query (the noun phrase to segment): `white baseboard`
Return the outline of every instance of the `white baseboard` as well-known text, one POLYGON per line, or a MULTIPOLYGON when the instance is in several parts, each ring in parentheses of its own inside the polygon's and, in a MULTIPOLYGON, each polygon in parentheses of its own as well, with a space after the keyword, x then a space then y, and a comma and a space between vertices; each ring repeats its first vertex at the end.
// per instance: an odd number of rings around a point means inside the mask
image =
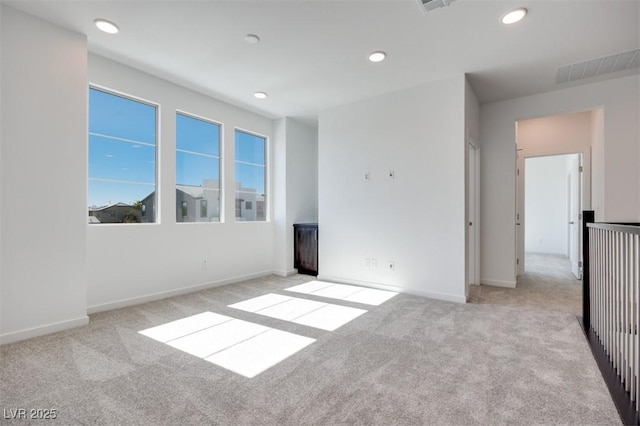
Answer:
POLYGON ((153 301, 155 301, 208 289, 222 286, 260 277, 271 275, 275 273, 275 271, 270 270, 231 278, 177 289, 126 299, 106 303, 87 307, 87 313, 92 314, 136 305, 153 301))
POLYGON ((288 277, 294 275, 298 273, 297 269, 292 269, 287 271, 279 270, 274 270, 272 273, 277 276, 284 277, 288 277))
POLYGON ((320 281, 324 281, 347 284, 350 284, 379 289, 414 295, 434 299, 458 303, 466 303, 466 297, 463 295, 456 295, 445 293, 434 292, 411 288, 405 288, 389 285, 356 280, 322 275, 320 275, 316 278, 320 281))
POLYGON ((0 335, 0 345, 2 345, 29 339, 48 334, 59 332, 73 328, 87 325, 89 322, 89 316, 82 316, 82 317, 41 326, 9 333, 0 335))
POLYGON ((516 281, 505 281, 497 280, 485 279, 481 279, 480 282, 483 285, 487 285, 499 287, 512 288, 516 288, 516 281))

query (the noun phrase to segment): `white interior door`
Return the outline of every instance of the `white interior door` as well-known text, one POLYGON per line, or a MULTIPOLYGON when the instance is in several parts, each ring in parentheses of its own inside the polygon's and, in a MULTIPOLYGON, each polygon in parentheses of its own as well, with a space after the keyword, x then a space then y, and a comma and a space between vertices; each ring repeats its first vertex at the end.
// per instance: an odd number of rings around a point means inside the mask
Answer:
POLYGON ((473 145, 469 142, 468 149, 468 217, 469 221, 468 226, 468 258, 469 284, 478 284, 476 273, 477 263, 476 240, 476 231, 477 227, 476 218, 476 199, 477 201, 476 186, 477 156, 477 151, 473 145))
POLYGON ((571 165, 569 177, 569 255, 572 273, 576 276, 577 279, 581 279, 581 246, 580 242, 581 234, 581 214, 580 210, 581 202, 581 156, 576 154, 571 161, 571 165))
POLYGON ((525 226, 524 228, 525 220, 524 214, 525 210, 525 181, 524 177, 525 169, 525 161, 524 156, 517 148, 516 153, 516 222, 516 257, 515 261, 516 275, 519 276, 524 274, 525 266, 525 242, 525 226))

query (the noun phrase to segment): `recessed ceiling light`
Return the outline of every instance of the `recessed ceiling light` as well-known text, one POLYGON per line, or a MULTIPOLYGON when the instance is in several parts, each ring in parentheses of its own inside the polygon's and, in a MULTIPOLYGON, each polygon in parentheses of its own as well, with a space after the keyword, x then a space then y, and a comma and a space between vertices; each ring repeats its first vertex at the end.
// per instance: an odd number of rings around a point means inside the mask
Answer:
POLYGON ((268 94, 264 92, 259 91, 254 93, 254 97, 258 99, 263 99, 267 98, 268 94))
POLYGON ((102 19, 96 19, 94 22, 97 27, 102 31, 110 34, 114 34, 118 33, 119 29, 117 25, 109 21, 102 19))
POLYGON ((369 56, 369 60, 372 62, 379 62, 383 61, 386 57, 386 53, 382 51, 378 51, 371 53, 369 56))
POLYGON ((254 34, 246 34, 244 38, 245 42, 246 42, 250 44, 256 44, 260 42, 260 37, 254 34))
POLYGON ((525 8, 518 8, 506 14, 502 19, 502 23, 507 25, 512 24, 518 22, 523 19, 526 15, 527 13, 527 9, 525 8))

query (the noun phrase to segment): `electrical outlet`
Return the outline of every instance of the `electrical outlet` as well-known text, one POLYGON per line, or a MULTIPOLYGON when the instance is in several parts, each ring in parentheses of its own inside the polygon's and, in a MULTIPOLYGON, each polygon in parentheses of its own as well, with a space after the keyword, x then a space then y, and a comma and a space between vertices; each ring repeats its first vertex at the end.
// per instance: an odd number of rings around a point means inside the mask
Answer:
POLYGON ((371 258, 370 261, 370 268, 373 269, 377 269, 377 259, 373 258, 371 258))
POLYGON ((364 177, 365 180, 369 181, 371 178, 370 172, 365 172, 364 177))
POLYGON ((389 178, 391 179, 395 179, 395 172, 392 168, 390 171, 389 169, 389 178))
POLYGON ((394 271, 395 269, 395 265, 393 261, 389 261, 385 262, 385 269, 388 271, 394 271))
POLYGON ((207 260, 203 260, 202 263, 202 270, 207 270, 207 260))

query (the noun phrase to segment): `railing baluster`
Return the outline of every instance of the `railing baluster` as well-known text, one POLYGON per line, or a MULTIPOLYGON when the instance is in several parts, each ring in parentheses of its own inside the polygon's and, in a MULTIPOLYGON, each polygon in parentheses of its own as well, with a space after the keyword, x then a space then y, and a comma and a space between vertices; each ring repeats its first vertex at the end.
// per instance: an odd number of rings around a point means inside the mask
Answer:
POLYGON ((614 233, 615 244, 614 247, 615 252, 616 266, 614 274, 614 280, 615 292, 614 307, 616 315, 614 326, 615 330, 615 339, 616 351, 615 351, 618 376, 621 377, 623 373, 622 346, 622 299, 621 294, 622 278, 621 280, 622 270, 621 235, 620 233, 614 233))
POLYGON ((627 407, 622 411, 630 409, 636 412, 635 423, 640 417, 640 224, 623 224, 593 223, 593 212, 584 212, 586 218, 583 230, 584 247, 583 296, 583 323, 588 336, 591 332, 590 343, 601 348, 596 350, 605 355, 595 357, 603 360, 604 364, 599 364, 603 372, 608 371, 607 375, 613 372, 617 377, 617 383, 607 380, 608 385, 616 387, 616 392, 622 392, 622 402, 616 400, 616 406, 620 403, 627 407))
POLYGON ((593 233, 595 235, 597 244, 596 244, 594 256, 595 278, 596 276, 595 287, 596 297, 598 301, 596 308, 597 310, 597 330, 599 336, 601 334, 602 314, 603 299, 602 296, 602 278, 601 263, 596 260, 600 260, 597 257, 602 253, 601 249, 602 235, 601 231, 594 228, 593 233))
POLYGON ((633 270, 633 289, 634 293, 633 302, 634 306, 633 310, 635 317, 633 322, 634 348, 634 357, 635 362, 634 373, 635 391, 632 395, 632 402, 635 398, 636 404, 636 411, 640 411, 640 235, 633 235, 633 252, 632 256, 633 270))
POLYGON ((617 321, 616 314, 617 309, 616 302, 616 278, 617 264, 616 235, 612 230, 610 233, 610 257, 609 261, 610 275, 609 279, 610 285, 610 304, 611 308, 610 323, 611 336, 610 337, 610 346, 611 348, 610 357, 614 363, 614 368, 618 374, 617 358, 616 354, 617 350, 616 339, 617 339, 616 326, 617 321))
POLYGON ((599 236, 597 230, 592 228, 587 228, 590 238, 589 257, 594 259, 594 261, 589 262, 590 270, 590 277, 584 277, 590 280, 589 286, 590 294, 591 326, 597 332, 599 329, 599 306, 600 302, 598 288, 598 270, 597 266, 598 264, 595 260, 595 254, 599 243, 599 236))
POLYGON ((606 233, 606 257, 605 261, 606 271, 606 280, 607 302, 607 314, 606 327, 607 333, 606 346, 608 355, 611 360, 612 356, 612 350, 613 338, 612 325, 614 320, 613 317, 613 304, 612 289, 613 285, 612 274, 613 270, 612 265, 613 254, 612 239, 612 232, 608 231, 606 233))
POLYGON ((622 268, 621 275, 622 299, 621 303, 622 313, 622 322, 621 326, 622 338, 622 372, 621 377, 626 389, 624 390, 629 391, 629 373, 630 369, 629 364, 629 345, 628 338, 629 334, 628 325, 630 323, 629 314, 628 298, 629 283, 628 274, 629 270, 628 247, 628 234, 621 234, 621 242, 622 268))

